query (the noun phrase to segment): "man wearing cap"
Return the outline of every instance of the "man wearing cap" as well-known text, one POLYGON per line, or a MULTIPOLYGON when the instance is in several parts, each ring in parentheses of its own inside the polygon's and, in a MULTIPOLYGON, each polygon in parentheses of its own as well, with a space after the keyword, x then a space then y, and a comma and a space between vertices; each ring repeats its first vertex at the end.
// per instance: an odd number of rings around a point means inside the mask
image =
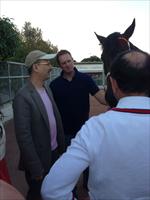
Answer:
POLYGON ((51 92, 49 88, 44 82, 49 78, 49 74, 52 68, 50 60, 54 58, 56 54, 47 54, 39 50, 34 50, 27 55, 25 61, 30 77, 28 82, 18 92, 15 97, 13 102, 14 118, 16 136, 20 151, 20 156, 19 169, 24 170, 26 180, 29 186, 29 190, 26 199, 29 200, 41 200, 40 190, 42 181, 44 177, 48 172, 50 168, 64 150, 64 144, 63 129, 60 115, 55 103, 51 92))

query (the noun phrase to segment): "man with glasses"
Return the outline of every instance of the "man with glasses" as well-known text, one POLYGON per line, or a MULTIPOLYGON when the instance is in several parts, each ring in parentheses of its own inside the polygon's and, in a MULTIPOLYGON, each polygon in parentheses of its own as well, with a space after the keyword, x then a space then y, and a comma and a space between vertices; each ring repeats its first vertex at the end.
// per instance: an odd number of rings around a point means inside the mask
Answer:
POLYGON ((28 81, 23 88, 18 91, 13 102, 14 118, 16 136, 20 151, 20 156, 19 169, 24 170, 26 180, 29 186, 29 190, 26 199, 29 200, 40 200, 41 198, 40 192, 42 180, 48 172, 50 168, 64 150, 64 146, 63 129, 60 115, 50 90, 44 82, 49 78, 49 74, 52 69, 51 61, 55 56, 55 54, 47 54, 39 50, 34 50, 27 55, 25 61, 30 77, 28 81))

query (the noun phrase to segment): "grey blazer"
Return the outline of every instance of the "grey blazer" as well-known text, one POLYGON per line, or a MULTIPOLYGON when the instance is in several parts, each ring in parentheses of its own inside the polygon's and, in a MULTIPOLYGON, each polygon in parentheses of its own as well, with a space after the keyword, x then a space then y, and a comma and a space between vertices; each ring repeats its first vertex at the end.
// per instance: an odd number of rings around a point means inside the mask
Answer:
MULTIPOLYGON (((32 176, 34 178, 42 175, 48 173, 51 166, 51 142, 50 131, 47 113, 42 100, 32 83, 29 81, 24 87, 19 90, 14 99, 13 104, 14 118, 15 130, 16 136, 20 151, 20 156, 19 169, 28 170, 32 176)), ((60 115, 55 103, 51 92, 49 87, 45 85, 45 88, 51 100, 56 120, 57 130, 57 138, 59 153, 63 153, 64 149, 64 136, 62 123, 60 115)))

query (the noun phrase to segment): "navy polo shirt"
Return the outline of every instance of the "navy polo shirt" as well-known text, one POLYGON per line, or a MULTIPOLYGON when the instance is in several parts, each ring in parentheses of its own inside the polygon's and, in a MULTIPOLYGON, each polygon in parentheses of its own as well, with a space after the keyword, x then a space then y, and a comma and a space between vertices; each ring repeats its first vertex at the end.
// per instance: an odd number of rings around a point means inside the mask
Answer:
POLYGON ((61 73, 62 74, 50 83, 50 87, 53 93, 54 98, 62 118, 63 125, 65 134, 70 134, 74 135, 79 131, 81 127, 89 117, 89 112, 90 108, 89 101, 89 94, 94 95, 99 91, 98 87, 90 76, 84 73, 79 72, 76 68, 74 68, 75 72, 75 74, 72 80, 68 81, 67 79, 63 78, 63 72, 61 73))

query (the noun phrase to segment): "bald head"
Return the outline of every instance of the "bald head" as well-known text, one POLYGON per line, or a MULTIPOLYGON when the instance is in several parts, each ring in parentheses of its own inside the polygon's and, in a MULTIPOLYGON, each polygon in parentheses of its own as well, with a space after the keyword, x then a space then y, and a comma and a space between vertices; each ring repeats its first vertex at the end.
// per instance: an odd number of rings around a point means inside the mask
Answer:
POLYGON ((111 68, 111 77, 116 80, 117 83, 119 87, 123 92, 128 93, 144 93, 149 96, 150 92, 150 55, 144 52, 136 51, 126 51, 116 57, 112 63, 111 68))
POLYGON ((127 53, 122 57, 129 62, 130 62, 130 65, 136 68, 140 68, 144 67, 146 62, 147 58, 148 55, 142 52, 136 51, 131 51, 127 53))

